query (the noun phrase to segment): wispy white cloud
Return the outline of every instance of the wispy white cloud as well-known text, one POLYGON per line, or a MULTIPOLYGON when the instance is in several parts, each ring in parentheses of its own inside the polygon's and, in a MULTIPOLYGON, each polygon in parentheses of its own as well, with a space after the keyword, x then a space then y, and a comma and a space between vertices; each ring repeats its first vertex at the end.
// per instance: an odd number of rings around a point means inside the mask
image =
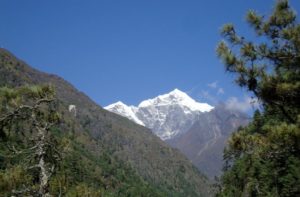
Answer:
POLYGON ((226 104, 226 108, 232 110, 240 111, 244 112, 248 112, 252 109, 257 109, 259 106, 258 100, 250 97, 249 96, 245 96, 242 100, 240 100, 236 97, 231 97, 227 100, 225 104, 226 104))
POLYGON ((216 89, 218 86, 218 81, 214 81, 214 82, 207 84, 207 86, 213 89, 216 89))
POLYGON ((225 92, 223 88, 218 88, 217 94, 219 95, 224 94, 225 94, 225 92))
POLYGON ((207 86, 217 92, 215 93, 218 95, 220 95, 225 93, 225 92, 223 88, 218 85, 218 81, 214 81, 214 82, 207 84, 207 86))
POLYGON ((186 91, 186 93, 190 95, 196 91, 198 90, 196 89, 200 89, 198 88, 202 85, 200 84, 198 84, 194 86, 193 87, 186 91))
POLYGON ((215 96, 211 95, 208 91, 202 90, 199 95, 201 98, 213 104, 215 104, 219 101, 218 100, 215 96))
POLYGON ((225 92, 224 88, 220 86, 218 81, 217 80, 210 83, 206 84, 206 87, 203 87, 201 84, 198 84, 192 88, 188 91, 187 92, 190 96, 192 93, 196 93, 194 95, 199 98, 200 101, 208 102, 210 104, 215 105, 222 101, 223 100, 223 96, 225 93, 225 92), (202 86, 202 88, 200 87, 202 86))

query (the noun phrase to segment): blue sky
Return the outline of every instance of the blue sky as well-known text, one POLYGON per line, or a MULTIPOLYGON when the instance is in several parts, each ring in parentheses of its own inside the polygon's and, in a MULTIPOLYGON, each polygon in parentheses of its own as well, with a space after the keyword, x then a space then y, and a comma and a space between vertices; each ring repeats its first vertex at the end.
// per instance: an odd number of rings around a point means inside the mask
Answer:
MULTIPOLYGON (((224 72, 223 66, 216 56, 215 51, 216 45, 221 39, 219 32, 222 25, 229 22, 234 23, 239 33, 254 38, 245 22, 246 10, 253 9, 265 14, 269 13, 274 4, 275 0, 251 0, 247 1, 235 0, 138 0, 134 1, 130 0, 53 0, 49 1, 31 0, 22 1, 12 0, 2 0, 0 10, 0 46, 9 50, 32 66, 40 70, 56 74, 66 79, 102 106, 121 100, 126 103, 136 105, 141 101, 172 90, 177 88, 187 92, 197 100, 214 104, 220 100, 225 101, 234 97, 242 103, 246 93, 233 83, 233 76, 224 72)), ((300 11, 300 0, 291 0, 291 5, 296 11, 300 11)))

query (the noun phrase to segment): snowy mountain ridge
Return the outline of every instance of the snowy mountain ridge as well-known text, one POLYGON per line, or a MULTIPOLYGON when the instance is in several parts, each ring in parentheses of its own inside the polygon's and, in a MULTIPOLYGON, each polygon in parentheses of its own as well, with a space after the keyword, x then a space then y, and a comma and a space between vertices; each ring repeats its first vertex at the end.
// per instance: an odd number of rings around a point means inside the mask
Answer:
POLYGON ((200 103, 196 101, 182 91, 176 89, 166 94, 160 95, 154 98, 142 101, 137 107, 133 106, 128 106, 120 101, 110 105, 104 107, 105 109, 123 116, 139 124, 149 128, 159 137, 164 140, 170 139, 181 133, 186 132, 194 122, 197 116, 202 113, 211 111, 214 107, 206 103, 200 103))
POLYGON ((146 107, 148 107, 152 105, 158 105, 156 106, 163 105, 169 105, 176 104, 181 105, 187 109, 187 110, 184 112, 189 113, 192 111, 194 111, 207 112, 214 108, 206 103, 201 103, 197 102, 185 93, 177 89, 174 89, 174 90, 166 94, 157 96, 157 97, 143 101, 138 105, 139 108, 146 107))
POLYGON ((140 125, 145 126, 143 122, 137 118, 134 111, 136 111, 134 106, 128 106, 122 102, 120 101, 117 102, 112 104, 105 107, 104 108, 110 111, 123 116, 131 120, 140 125))

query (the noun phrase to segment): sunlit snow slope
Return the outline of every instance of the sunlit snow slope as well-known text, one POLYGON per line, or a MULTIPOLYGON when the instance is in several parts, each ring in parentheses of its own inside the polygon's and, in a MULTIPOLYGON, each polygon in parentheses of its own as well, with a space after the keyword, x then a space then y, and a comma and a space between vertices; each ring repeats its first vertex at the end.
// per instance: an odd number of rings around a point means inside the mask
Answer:
POLYGON ((183 133, 189 129, 191 125, 195 122, 197 116, 202 113, 211 111, 215 107, 213 107, 206 103, 200 103, 196 101, 189 96, 185 93, 177 89, 176 89, 166 94, 157 96, 157 97, 143 101, 137 107, 133 106, 128 106, 121 102, 117 102, 104 108, 108 110, 123 116, 139 124, 147 127, 151 129, 159 137, 164 140, 170 139, 174 137, 179 134, 183 133))

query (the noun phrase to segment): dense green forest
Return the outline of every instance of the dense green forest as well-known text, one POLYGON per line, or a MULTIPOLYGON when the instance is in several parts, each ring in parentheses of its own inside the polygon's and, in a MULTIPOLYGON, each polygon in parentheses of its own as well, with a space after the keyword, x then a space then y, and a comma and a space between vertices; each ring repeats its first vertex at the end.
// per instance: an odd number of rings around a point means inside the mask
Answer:
POLYGON ((256 112, 250 125, 240 129, 231 136, 228 146, 224 153, 225 165, 218 196, 260 196, 264 197, 289 196, 300 196, 300 90, 300 25, 295 13, 286 0, 279 0, 270 16, 263 16, 251 11, 247 14, 247 20, 257 36, 257 40, 253 42, 239 35, 232 24, 225 25, 222 31, 225 40, 220 43, 217 50, 218 55, 224 62, 227 71, 235 75, 237 84, 248 89, 261 105, 262 110, 256 112))

